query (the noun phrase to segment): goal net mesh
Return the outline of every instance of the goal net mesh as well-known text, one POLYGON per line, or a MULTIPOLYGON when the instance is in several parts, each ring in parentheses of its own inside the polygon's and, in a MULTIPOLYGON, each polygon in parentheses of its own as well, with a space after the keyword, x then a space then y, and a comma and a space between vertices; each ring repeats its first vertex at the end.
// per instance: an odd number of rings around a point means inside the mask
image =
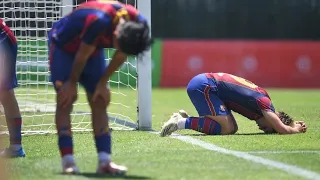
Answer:
MULTIPOLYGON (((69 7, 74 8, 85 0, 69 0, 70 4, 65 4, 66 0, 22 0, 18 1, 6 0, 0 1, 0 13, 2 18, 14 33, 18 41, 17 73, 19 86, 15 91, 22 116, 23 124, 22 130, 24 134, 56 133, 54 121, 55 107, 56 106, 55 93, 52 84, 49 80, 50 75, 48 64, 47 32, 51 28, 53 23, 62 18, 64 8, 69 7)), ((120 69, 116 71, 110 81, 112 101, 108 109, 108 114, 110 118, 110 124, 112 129, 129 130, 135 128, 137 116, 137 96, 136 57, 130 57, 120 69)), ((78 88, 79 96, 72 113, 72 127, 73 131, 91 131, 91 115, 90 111, 83 88, 80 85, 78 88)), ((6 128, 5 117, 3 111, 3 107, 1 107, 2 116, 0 122, 2 133, 6 132, 6 128)), ((114 51, 113 49, 105 49, 106 57, 106 61, 109 62, 114 51)), ((135 5, 135 1, 126 0, 121 2, 135 5)))

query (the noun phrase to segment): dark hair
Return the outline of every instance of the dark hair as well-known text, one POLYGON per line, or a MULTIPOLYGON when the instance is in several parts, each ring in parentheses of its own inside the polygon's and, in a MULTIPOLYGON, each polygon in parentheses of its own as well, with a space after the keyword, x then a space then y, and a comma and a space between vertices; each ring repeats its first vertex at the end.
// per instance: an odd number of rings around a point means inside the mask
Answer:
POLYGON ((278 111, 278 116, 282 122, 284 124, 290 126, 293 122, 294 121, 292 117, 291 117, 286 113, 282 111, 280 111, 279 113, 278 111))
POLYGON ((150 31, 149 27, 147 23, 141 22, 128 21, 120 25, 118 34, 117 39, 119 43, 120 49, 120 50, 129 55, 137 55, 142 53, 150 48, 153 43, 153 41, 150 36, 150 31))

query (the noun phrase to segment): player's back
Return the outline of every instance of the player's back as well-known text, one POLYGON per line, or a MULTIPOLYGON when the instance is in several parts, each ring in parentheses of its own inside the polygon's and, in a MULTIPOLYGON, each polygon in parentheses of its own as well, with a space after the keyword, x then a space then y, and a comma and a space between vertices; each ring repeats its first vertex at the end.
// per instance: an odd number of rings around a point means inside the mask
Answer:
POLYGON ((124 17, 125 14, 129 19, 136 19, 138 15, 137 11, 134 7, 117 2, 91 1, 80 4, 73 12, 61 19, 53 25, 52 32, 53 41, 57 46, 62 48, 68 52, 73 53, 77 50, 79 46, 81 41, 86 35, 86 33, 90 35, 90 39, 96 43, 97 48, 111 48, 112 44, 113 32, 116 27, 116 23, 119 19, 119 17, 124 17), (120 9, 125 10, 125 12, 119 13, 120 9))
POLYGON ((245 79, 237 76, 225 73, 207 73, 207 78, 212 78, 216 81, 217 87, 217 94, 220 99, 225 102, 227 108, 236 112, 248 118, 253 120, 262 117, 261 109, 273 109, 270 98, 268 94, 264 89, 245 79))

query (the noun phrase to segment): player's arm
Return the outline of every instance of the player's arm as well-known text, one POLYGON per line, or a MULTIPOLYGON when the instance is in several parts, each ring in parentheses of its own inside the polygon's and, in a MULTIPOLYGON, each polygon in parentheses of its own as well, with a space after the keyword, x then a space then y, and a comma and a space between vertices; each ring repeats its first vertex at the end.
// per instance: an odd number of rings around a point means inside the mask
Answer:
POLYGON ((77 83, 84 68, 87 61, 96 48, 96 46, 88 44, 87 44, 84 42, 82 42, 76 54, 72 69, 69 81, 72 83, 77 83))
POLYGON ((276 113, 272 112, 273 111, 262 110, 262 113, 264 117, 276 132, 280 134, 293 134, 303 132, 303 127, 298 125, 294 126, 295 127, 288 126, 282 123, 282 122, 279 117, 278 117, 276 113))
POLYGON ((127 58, 127 54, 119 50, 115 50, 117 51, 115 52, 110 63, 106 69, 104 75, 101 77, 100 82, 100 84, 106 85, 109 80, 111 76, 116 70, 120 68, 120 66, 124 63, 127 58))
POLYGON ((104 32, 106 26, 111 23, 111 19, 94 17, 95 16, 91 16, 89 20, 86 20, 86 24, 85 28, 82 33, 80 39, 81 37, 82 41, 77 52, 75 56, 75 58, 69 81, 73 83, 74 83, 78 82, 81 74, 82 73, 87 61, 92 54, 96 49, 96 42, 99 35, 103 32, 104 32))

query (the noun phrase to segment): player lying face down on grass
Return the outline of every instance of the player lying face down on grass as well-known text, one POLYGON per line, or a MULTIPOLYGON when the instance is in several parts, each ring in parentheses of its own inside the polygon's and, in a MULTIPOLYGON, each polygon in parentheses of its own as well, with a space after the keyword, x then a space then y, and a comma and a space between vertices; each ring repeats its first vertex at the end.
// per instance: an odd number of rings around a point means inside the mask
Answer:
POLYGON ((149 49, 152 43, 149 30, 146 19, 141 15, 137 11, 133 6, 111 1, 89 1, 81 4, 71 13, 55 23, 48 34, 49 54, 51 75, 51 79, 57 92, 57 103, 55 119, 58 136, 58 143, 62 159, 62 169, 64 173, 79 173, 73 154, 73 143, 71 131, 71 124, 70 113, 72 112, 73 104, 77 98, 77 83, 79 82, 85 89, 92 114, 91 114, 93 130, 99 163, 97 169, 97 173, 115 174, 122 174, 128 171, 126 167, 117 165, 111 162, 111 133, 109 129, 108 120, 106 109, 110 101, 110 92, 107 86, 110 77, 125 61, 128 55, 138 55, 149 49), (115 48, 116 50, 108 67, 106 64, 104 48, 115 48))
POLYGON ((184 129, 190 129, 210 135, 227 135, 236 133, 238 129, 237 123, 231 111, 236 112, 256 122, 260 130, 264 131, 266 133, 293 134, 306 132, 307 128, 306 124, 302 121, 294 122, 290 116, 283 112, 276 111, 266 90, 258 86, 247 80, 237 76, 225 73, 203 73, 192 78, 187 87, 187 92, 190 99, 199 114, 199 117, 191 117, 183 110, 173 114, 169 120, 162 126, 161 136, 171 135, 174 131, 184 129))

